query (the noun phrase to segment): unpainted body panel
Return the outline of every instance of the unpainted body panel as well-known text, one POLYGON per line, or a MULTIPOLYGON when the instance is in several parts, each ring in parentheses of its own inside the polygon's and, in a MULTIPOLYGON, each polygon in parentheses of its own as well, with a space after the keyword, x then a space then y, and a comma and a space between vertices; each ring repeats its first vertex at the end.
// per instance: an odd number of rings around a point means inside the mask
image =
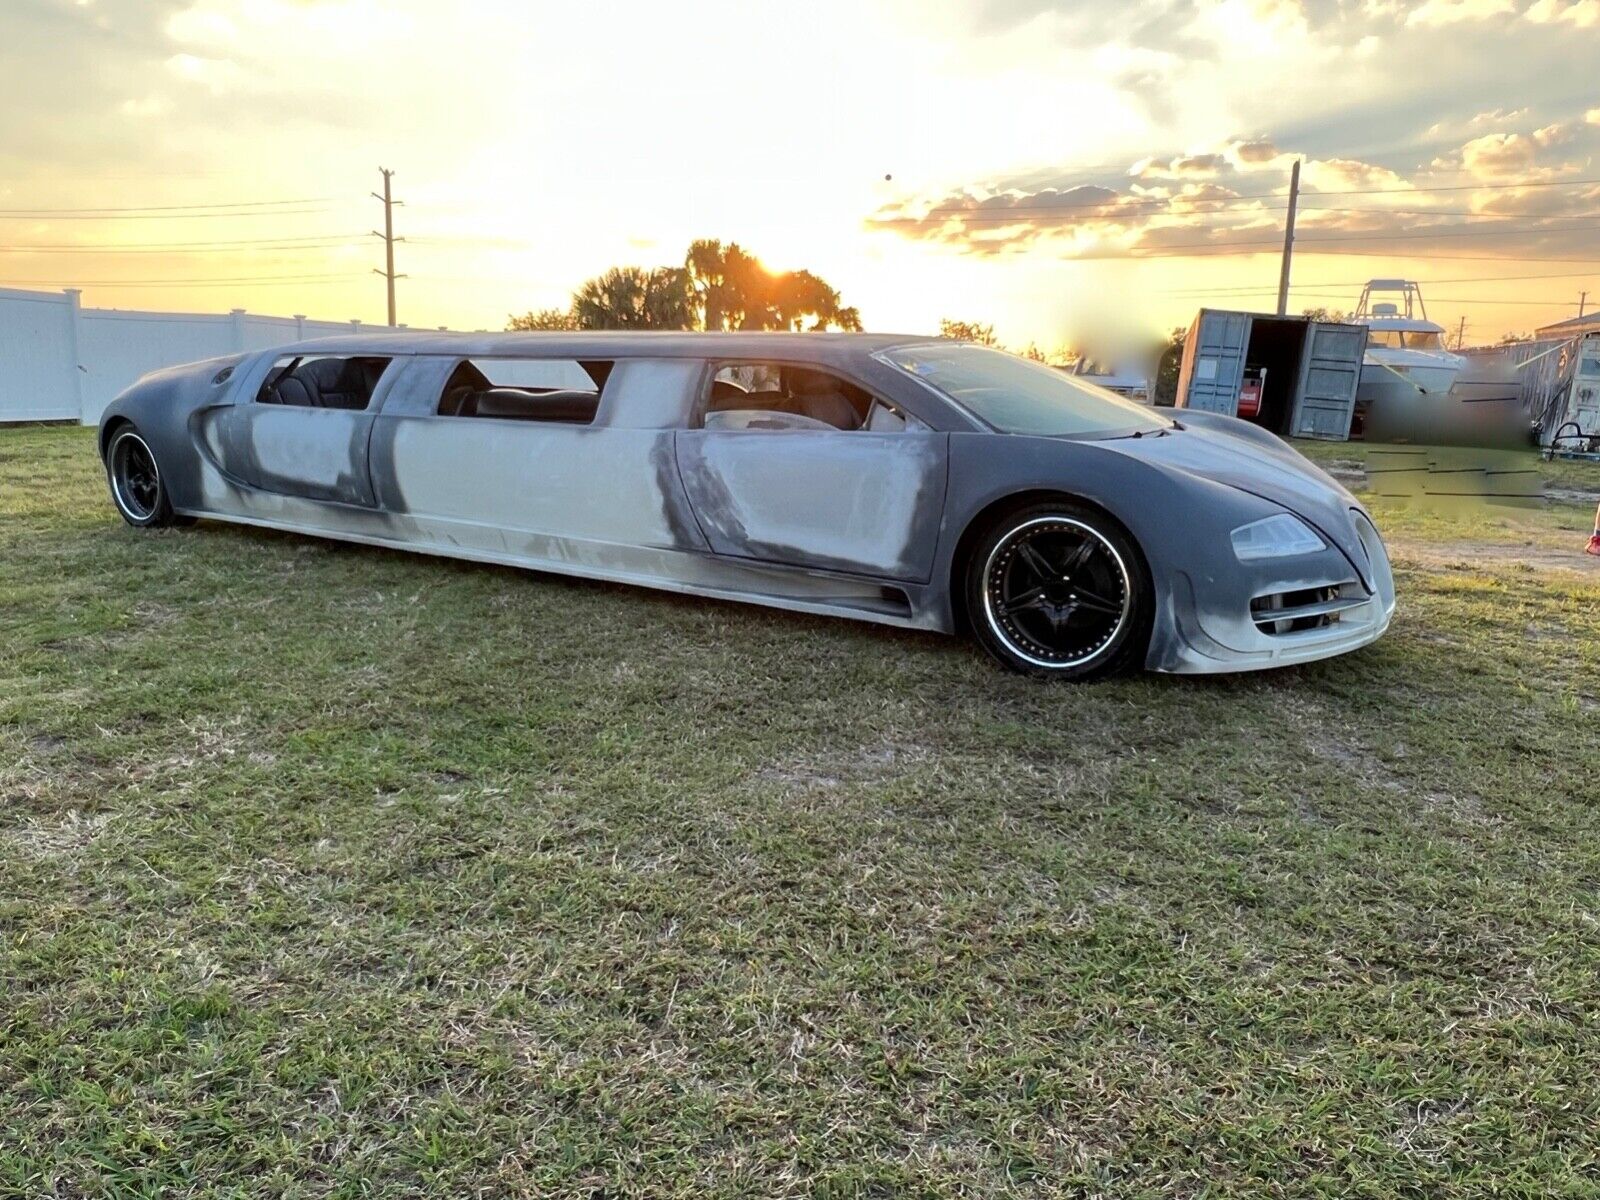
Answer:
POLYGON ((244 426, 236 435, 246 448, 245 481, 264 491, 316 500, 323 500, 372 507, 374 498, 368 463, 368 444, 374 421, 373 412, 302 408, 256 403, 236 406, 229 422, 244 426))
POLYGON ((385 509, 407 515, 442 540, 488 548, 515 548, 524 535, 571 543, 575 554, 602 554, 607 546, 619 554, 633 548, 703 550, 707 547, 687 509, 673 458, 672 430, 596 428, 543 423, 438 417, 382 416, 373 449, 373 472, 380 481, 385 509))
POLYGON ((712 548, 719 554, 762 561, 824 567, 900 580, 926 582, 931 574, 942 513, 947 469, 947 434, 920 432, 874 433, 861 431, 816 433, 686 430, 677 433, 677 460, 690 502, 712 548))

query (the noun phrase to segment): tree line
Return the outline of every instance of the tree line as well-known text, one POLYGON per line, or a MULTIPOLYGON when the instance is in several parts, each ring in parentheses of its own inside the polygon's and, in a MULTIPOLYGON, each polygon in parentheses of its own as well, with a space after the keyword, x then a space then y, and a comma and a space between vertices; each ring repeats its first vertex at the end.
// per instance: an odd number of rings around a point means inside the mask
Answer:
POLYGON ((639 266, 616 266, 586 281, 573 294, 568 308, 547 308, 509 317, 507 330, 721 330, 861 331, 860 311, 843 303, 837 290, 809 270, 773 272, 737 243, 701 238, 690 244, 682 266, 647 268, 639 266))

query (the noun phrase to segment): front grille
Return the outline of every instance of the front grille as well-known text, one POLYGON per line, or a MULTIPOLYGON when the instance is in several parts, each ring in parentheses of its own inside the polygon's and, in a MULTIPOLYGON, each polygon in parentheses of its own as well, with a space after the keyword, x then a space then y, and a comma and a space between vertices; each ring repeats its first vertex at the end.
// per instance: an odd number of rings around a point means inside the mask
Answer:
POLYGON ((1260 633, 1275 636, 1327 628, 1338 623, 1342 613, 1368 603, 1370 598, 1358 583, 1351 581, 1345 583, 1262 595, 1252 599, 1250 606, 1252 619, 1260 633))

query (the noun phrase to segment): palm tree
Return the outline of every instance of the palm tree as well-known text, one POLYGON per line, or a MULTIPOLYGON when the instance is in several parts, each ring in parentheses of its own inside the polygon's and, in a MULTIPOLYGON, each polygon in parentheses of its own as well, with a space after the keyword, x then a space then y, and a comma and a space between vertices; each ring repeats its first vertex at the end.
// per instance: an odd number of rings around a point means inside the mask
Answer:
POLYGON ((721 331, 724 327, 724 316, 726 305, 725 252, 720 241, 713 239, 697 239, 691 243, 686 256, 685 267, 689 275, 691 287, 702 313, 702 328, 708 331, 721 331))
POLYGON ((736 243, 700 238, 690 244, 682 268, 615 267, 585 283, 574 295, 570 316, 577 328, 598 329, 814 330, 837 329, 852 331, 861 330, 859 310, 842 305, 838 292, 809 270, 775 274, 736 243))
POLYGON ((694 324, 694 302, 688 272, 682 268, 646 268, 631 266, 612 268, 587 282, 573 295, 572 314, 580 328, 596 330, 690 329, 694 324))

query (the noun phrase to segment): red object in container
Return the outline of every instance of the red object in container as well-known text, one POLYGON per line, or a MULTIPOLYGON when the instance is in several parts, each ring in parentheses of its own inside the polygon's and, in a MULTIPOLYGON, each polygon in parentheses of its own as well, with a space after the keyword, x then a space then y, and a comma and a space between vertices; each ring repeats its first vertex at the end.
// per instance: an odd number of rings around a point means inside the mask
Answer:
POLYGON ((1248 367, 1241 382, 1236 415, 1243 419, 1254 419, 1260 414, 1265 375, 1265 369, 1255 370, 1254 375, 1248 367))
POLYGON ((1600 556, 1600 506, 1597 506, 1595 529, 1586 546, 1586 553, 1593 555, 1600 556))

